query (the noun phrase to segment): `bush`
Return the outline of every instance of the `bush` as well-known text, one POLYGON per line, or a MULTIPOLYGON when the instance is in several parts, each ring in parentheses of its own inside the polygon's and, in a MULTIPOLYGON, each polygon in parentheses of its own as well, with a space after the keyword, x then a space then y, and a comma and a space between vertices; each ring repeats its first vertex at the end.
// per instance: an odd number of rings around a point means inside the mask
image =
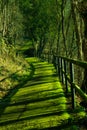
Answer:
POLYGON ((26 72, 28 76, 29 71, 26 70, 29 68, 29 64, 27 63, 23 57, 24 56, 19 56, 21 55, 17 54, 15 47, 12 45, 8 45, 4 42, 3 38, 0 44, 0 98, 2 99, 8 92, 8 91, 18 84, 20 81, 21 80, 26 76, 23 75, 26 75, 26 72))

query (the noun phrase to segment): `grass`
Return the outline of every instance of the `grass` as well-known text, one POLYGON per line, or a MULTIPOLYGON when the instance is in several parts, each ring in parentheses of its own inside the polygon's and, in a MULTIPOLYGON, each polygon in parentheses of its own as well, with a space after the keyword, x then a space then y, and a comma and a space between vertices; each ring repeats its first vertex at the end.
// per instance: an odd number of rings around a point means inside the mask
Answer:
POLYGON ((28 56, 30 55, 30 56, 35 53, 32 52, 35 51, 31 49, 34 49, 33 43, 26 39, 25 41, 24 39, 24 43, 23 41, 21 45, 20 44, 16 46, 17 51, 21 54, 28 56))
POLYGON ((10 45, 6 45, 2 39, 2 42, 0 44, 0 99, 2 99, 10 90, 11 89, 15 87, 22 79, 26 78, 27 77, 25 76, 30 74, 30 66, 28 62, 26 62, 22 56, 16 54, 16 51, 14 46, 10 45))
MULTIPOLYGON (((26 130, 34 130, 41 129, 46 130, 50 129, 54 130, 58 129, 63 130, 78 130, 78 126, 75 124, 78 123, 78 119, 82 119, 85 117, 85 113, 82 108, 77 108, 73 111, 74 110, 68 110, 67 105, 67 100, 65 97, 64 91, 58 78, 56 74, 56 72, 53 65, 46 62, 42 62, 37 58, 26 58, 26 60, 22 57, 21 56, 16 54, 15 48, 13 46, 9 46, 9 48, 2 40, 2 42, 1 46, 2 50, 0 53, 0 61, 1 59, 0 70, 1 75, 0 78, 0 126, 0 130, 21 130, 19 129, 26 130)), ((27 46, 22 47, 22 51, 27 49, 29 43, 27 43, 27 46)))
POLYGON ((6 98, 4 98, 0 104, 1 108, 0 106, 0 130, 21 130, 19 129, 26 130, 35 129, 35 130, 39 129, 43 129, 47 130, 50 129, 54 130, 56 129, 60 129, 62 130, 66 128, 66 130, 72 130, 76 129, 77 130, 77 126, 73 124, 81 117, 82 119, 85 115, 85 114, 82 109, 78 109, 75 111, 68 111, 67 106, 67 101, 65 97, 63 89, 60 82, 59 81, 58 77, 56 75, 55 70, 52 64, 48 64, 47 62, 42 62, 36 58, 26 58, 27 62, 30 62, 30 64, 32 68, 30 75, 27 75, 22 82, 20 82, 16 88, 12 90, 6 98))
POLYGON ((40 62, 35 58, 29 59, 27 59, 27 61, 29 60, 34 65, 35 69, 35 71, 32 79, 26 80, 26 82, 21 86, 17 89, 16 93, 12 94, 8 94, 10 95, 5 99, 4 100, 2 104, 3 104, 3 111, 1 108, 0 123, 0 130, 3 129, 18 129, 18 130, 22 128, 23 129, 29 129, 34 128, 36 129, 40 127, 43 128, 52 127, 62 123, 60 122, 63 118, 63 120, 67 120, 69 116, 69 115, 66 111, 66 100, 64 96, 63 90, 60 83, 55 75, 55 77, 52 75, 55 74, 54 68, 51 64, 49 65, 45 62, 40 62), (6 104, 7 102, 7 106, 6 104), (5 104, 5 108, 4 106, 5 104), (51 123, 52 121, 52 125, 51 123))

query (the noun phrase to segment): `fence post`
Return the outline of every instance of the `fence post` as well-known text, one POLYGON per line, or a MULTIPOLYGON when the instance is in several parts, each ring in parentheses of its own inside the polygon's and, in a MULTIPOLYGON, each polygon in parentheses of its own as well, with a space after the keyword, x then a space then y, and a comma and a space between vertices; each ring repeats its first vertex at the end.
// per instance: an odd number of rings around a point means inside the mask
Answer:
POLYGON ((70 74, 71 86, 71 90, 72 102, 72 107, 74 110, 76 105, 75 102, 75 88, 74 88, 72 83, 74 82, 74 67, 73 63, 70 62, 70 74))
POLYGON ((62 82, 63 83, 64 83, 63 74, 63 70, 62 72, 63 68, 63 59, 61 57, 61 74, 62 80, 61 78, 62 82))
POLYGON ((54 65, 55 68, 56 66, 56 57, 53 53, 53 57, 52 62, 54 65))
POLYGON ((55 68, 57 72, 57 57, 55 55, 55 68))
POLYGON ((62 77, 61 79, 62 75, 61 67, 62 69, 61 65, 62 67, 61 62, 61 56, 59 59, 60 67, 59 65, 60 69, 59 67, 60 71, 60 81, 62 81, 62 77))
POLYGON ((57 57, 58 65, 58 73, 59 79, 61 75, 60 74, 60 59, 61 58, 57 57))
POLYGON ((66 91, 66 95, 68 92, 68 88, 67 79, 66 75, 67 77, 67 70, 66 61, 64 59, 64 65, 65 77, 65 81, 66 91))
POLYGON ((58 74, 59 70, 58 63, 59 65, 58 61, 58 57, 56 57, 56 71, 59 76, 59 72, 58 74))

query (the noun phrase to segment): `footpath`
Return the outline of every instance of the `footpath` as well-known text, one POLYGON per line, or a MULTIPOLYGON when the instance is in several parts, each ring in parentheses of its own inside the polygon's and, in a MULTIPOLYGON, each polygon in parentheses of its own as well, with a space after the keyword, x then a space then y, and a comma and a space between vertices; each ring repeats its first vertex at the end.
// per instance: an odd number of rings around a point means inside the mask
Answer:
POLYGON ((29 58, 28 60, 32 65, 33 70, 32 77, 28 79, 22 84, 20 86, 18 89, 13 91, 14 94, 11 93, 8 97, 10 97, 10 100, 4 100, 6 101, 2 104, 0 104, 0 112, 1 110, 0 117, 0 130, 40 130, 38 129, 51 130, 64 129, 65 125, 68 124, 70 118, 71 118, 69 113, 67 111, 67 100, 66 100, 62 86, 56 74, 56 73, 55 69, 53 65, 46 62, 41 61, 36 58, 29 58), (7 106, 6 104, 7 102, 7 106), (3 105, 3 109, 2 107, 3 105))

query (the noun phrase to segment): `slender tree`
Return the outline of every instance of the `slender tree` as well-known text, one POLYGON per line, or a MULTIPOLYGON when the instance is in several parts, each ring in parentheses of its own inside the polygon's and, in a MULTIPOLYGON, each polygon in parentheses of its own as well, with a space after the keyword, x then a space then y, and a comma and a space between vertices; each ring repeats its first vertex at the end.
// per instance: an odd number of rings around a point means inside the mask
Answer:
MULTIPOLYGON (((81 17, 82 17, 84 24, 84 34, 82 46, 84 57, 84 61, 87 61, 87 1, 85 0, 81 1, 83 2, 78 2, 77 8, 79 12, 81 17)), ((84 79, 82 84, 82 88, 87 94, 87 69, 85 69, 84 75, 84 79)))
POLYGON ((0 30, 1 36, 4 40, 6 43, 11 44, 15 42, 16 39, 17 41, 18 36, 19 38, 22 31, 22 16, 19 9, 19 2, 14 0, 13 1, 11 0, 1 0, 0 3, 0 11, 1 9, 0 16, 0 30))

